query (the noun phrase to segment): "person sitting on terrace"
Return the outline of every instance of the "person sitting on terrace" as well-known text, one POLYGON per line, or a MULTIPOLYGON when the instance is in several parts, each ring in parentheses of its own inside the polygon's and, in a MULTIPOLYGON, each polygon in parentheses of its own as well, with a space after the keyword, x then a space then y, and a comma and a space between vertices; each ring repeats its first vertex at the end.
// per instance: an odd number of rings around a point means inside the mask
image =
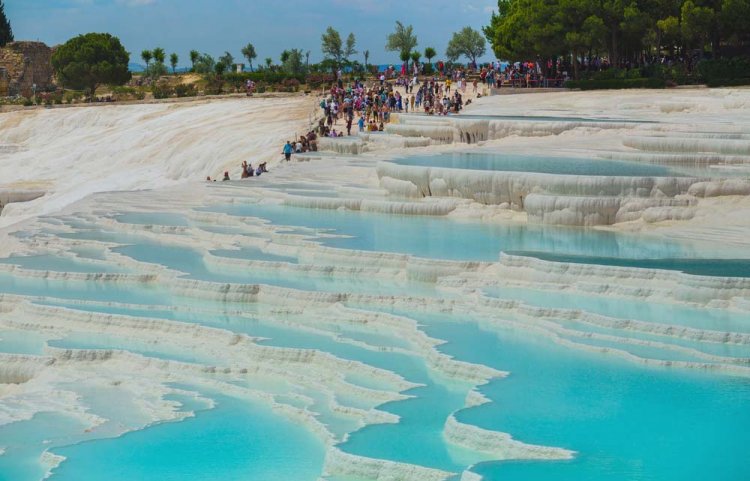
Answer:
POLYGON ((244 179, 249 177, 253 175, 253 169, 252 165, 245 161, 243 161, 242 165, 242 169, 241 178, 244 179))

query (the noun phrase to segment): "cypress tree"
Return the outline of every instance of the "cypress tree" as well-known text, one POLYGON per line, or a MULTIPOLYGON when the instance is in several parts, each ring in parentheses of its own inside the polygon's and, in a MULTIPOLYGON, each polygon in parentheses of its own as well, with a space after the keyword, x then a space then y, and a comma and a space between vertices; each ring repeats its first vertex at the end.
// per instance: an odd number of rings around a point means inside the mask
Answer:
POLYGON ((5 14, 4 9, 4 5, 3 0, 0 0, 0 47, 4 46, 8 43, 14 40, 12 29, 10 24, 5 14))

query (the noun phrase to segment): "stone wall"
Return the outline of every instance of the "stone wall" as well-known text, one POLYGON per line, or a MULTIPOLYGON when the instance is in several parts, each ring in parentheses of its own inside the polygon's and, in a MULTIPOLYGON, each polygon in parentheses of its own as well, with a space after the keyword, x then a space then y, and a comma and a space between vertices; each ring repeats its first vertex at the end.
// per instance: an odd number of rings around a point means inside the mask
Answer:
POLYGON ((0 67, 0 97, 5 97, 9 95, 9 81, 7 69, 0 67))
POLYGON ((53 71, 51 63, 52 49, 43 43, 39 42, 12 42, 0 49, 0 96, 17 95, 32 96, 32 87, 35 83, 39 92, 53 87, 53 71), (4 75, 1 71, 6 70, 4 75))

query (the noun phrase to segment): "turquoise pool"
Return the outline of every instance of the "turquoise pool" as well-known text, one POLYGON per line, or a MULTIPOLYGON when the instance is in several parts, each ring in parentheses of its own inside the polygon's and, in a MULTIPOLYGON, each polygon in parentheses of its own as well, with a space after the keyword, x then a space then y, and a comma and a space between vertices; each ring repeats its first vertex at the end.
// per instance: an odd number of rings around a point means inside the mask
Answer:
MULTIPOLYGON (((285 379, 247 378, 232 385, 267 392, 278 402, 312 411, 345 453, 461 473, 467 469, 490 481, 600 480, 701 481, 708 479, 743 481, 750 477, 745 448, 750 442, 750 378, 709 367, 747 365, 750 343, 723 343, 587 323, 586 315, 670 326, 678 334, 682 328, 750 335, 747 311, 684 303, 672 298, 609 297, 598 292, 594 284, 570 290, 517 274, 474 273, 480 287, 450 289, 403 275, 347 273, 346 268, 369 262, 354 255, 318 255, 309 241, 345 251, 414 255, 423 259, 494 262, 506 252, 558 262, 614 267, 661 269, 664 276, 680 276, 682 272, 720 277, 728 289, 746 277, 747 259, 716 259, 712 246, 586 229, 471 223, 444 217, 405 216, 243 203, 195 207, 243 218, 248 226, 265 227, 245 236, 242 228, 224 230, 218 223, 211 236, 189 239, 201 226, 189 221, 191 215, 122 213, 115 216, 121 224, 184 227, 184 232, 155 236, 139 235, 129 228, 100 230, 93 221, 50 218, 50 225, 66 224, 76 231, 59 237, 75 241, 70 252, 89 253, 114 274, 119 266, 107 264, 107 250, 162 272, 156 281, 94 277, 84 280, 90 262, 67 255, 23 259, 31 273, 0 271, 0 293, 21 296, 56 320, 54 309, 141 319, 147 325, 168 321, 252 336, 263 349, 293 349, 302 358, 315 350, 343 363, 362 363, 341 381, 363 389, 395 389, 390 382, 371 377, 369 369, 390 372, 416 386, 401 393, 409 398, 377 406, 400 421, 363 426, 347 409, 370 409, 369 400, 351 391, 330 395, 285 379), (497 461, 489 454, 448 443, 442 429, 452 414, 462 423, 511 434, 517 441, 576 451, 573 461, 497 461), (451 374, 447 358, 510 372, 476 388, 491 402, 467 409, 465 399, 476 383, 451 374), (231 285, 256 284, 294 289, 294 293, 276 290, 252 300, 231 300, 179 291, 169 281, 199 282, 198 290, 225 293, 231 285), (275 255, 243 244, 248 236, 301 247, 299 256, 275 255), (521 308, 479 308, 487 299, 520 301, 521 308), (666 367, 658 361, 706 362, 706 369, 666 367), (39 275, 39 269, 75 272, 72 279, 39 275), (481 281, 493 276, 514 286, 482 287, 481 281), (583 313, 566 318, 566 311, 583 313)), ((200 480, 213 481, 232 479, 315 481, 321 477, 327 448, 309 429, 260 402, 186 386, 217 402, 213 410, 187 397, 178 399, 197 415, 180 422, 164 422, 112 438, 113 420, 101 436, 90 435, 74 420, 48 412, 0 427, 0 481, 39 481, 44 474, 39 457, 46 451, 67 458, 52 473, 50 481, 200 480)), ((123 335, 114 327, 87 326, 28 334, 19 328, 0 328, 0 353, 44 357, 50 349, 126 351, 157 363, 174 362, 199 367, 196 375, 252 367, 244 357, 229 363, 221 354, 232 347, 181 349, 179 344, 151 342, 153 334, 142 330, 123 335)), ((91 387, 78 393, 95 412, 116 418, 120 414, 113 385, 99 392, 91 387)), ((22 326, 35 319, 8 302, 0 320, 22 326)))
POLYGON ((652 164, 591 158, 557 157, 549 157, 526 155, 495 153, 452 153, 424 156, 412 156, 393 159, 392 162, 400 165, 493 171, 529 172, 568 175, 610 176, 638 176, 647 177, 684 176, 678 169, 652 164))
POLYGON ((346 249, 400 253, 428 258, 497 261, 501 252, 524 251, 539 251, 557 254, 579 255, 594 254, 604 257, 633 259, 690 256, 690 246, 662 239, 641 238, 631 235, 584 229, 548 226, 487 224, 457 221, 439 216, 410 216, 343 210, 314 209, 268 204, 216 206, 215 211, 243 217, 252 216, 266 220, 277 226, 296 226, 316 230, 311 234, 305 230, 296 232, 316 239, 316 234, 333 234, 339 237, 321 237, 316 240, 327 246, 346 249))
POLYGON ((218 406, 214 409, 198 411, 196 416, 181 422, 164 423, 143 431, 128 433, 118 438, 84 443, 53 450, 69 459, 57 469, 51 479, 62 481, 79 481, 83 472, 86 480, 117 481, 131 481, 136 479, 145 481, 214 480, 242 479, 250 473, 258 481, 273 481, 284 479, 314 480, 322 468, 323 445, 304 429, 285 420, 261 405, 213 394, 218 406))

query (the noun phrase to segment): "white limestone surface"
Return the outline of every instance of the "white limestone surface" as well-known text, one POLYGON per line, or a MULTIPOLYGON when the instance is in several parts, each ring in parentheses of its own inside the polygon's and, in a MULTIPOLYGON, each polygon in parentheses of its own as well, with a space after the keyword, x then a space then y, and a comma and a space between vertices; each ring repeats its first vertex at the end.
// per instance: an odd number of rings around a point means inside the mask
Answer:
MULTIPOLYGON (((305 127, 313 100, 301 97, 16 112, 0 116, 0 145, 14 145, 0 151, 0 189, 47 192, 42 198, 5 205, 0 218, 0 256, 44 253, 72 261, 91 251, 99 254, 88 266, 117 266, 127 273, 79 273, 1 265, 0 274, 21 284, 135 290, 163 294, 163 304, 142 305, 86 298, 62 299, 50 291, 31 296, 0 293, 0 329, 29 332, 47 346, 41 354, 0 354, 0 425, 28 419, 40 411, 71 415, 93 431, 112 436, 187 415, 166 399, 179 383, 226 393, 266 404, 277 413, 309 429, 326 446, 325 475, 375 480, 444 480, 458 473, 349 454, 339 447, 350 433, 370 424, 400 422, 380 405, 407 399, 416 384, 401 374, 321 350, 265 345, 263 339, 232 330, 243 322, 256 322, 297 333, 306 333, 369 352, 398 353, 422 366, 434 382, 447 383, 465 392, 467 410, 490 401, 476 388, 508 373, 447 356, 416 320, 389 311, 450 315, 466 323, 470 314, 490 333, 510 328, 571 347, 649 365, 749 376, 746 360, 741 355, 715 354, 714 346, 743 350, 750 344, 747 330, 687 325, 677 318, 654 322, 603 315, 581 309, 548 308, 488 296, 490 289, 522 289, 660 303, 677 308, 723 309, 740 317, 750 312, 750 286, 746 279, 693 276, 666 271, 571 264, 508 256, 489 262, 457 262, 326 247, 319 240, 338 235, 310 228, 288 231, 253 218, 200 210, 213 204, 250 206, 263 203, 319 209, 467 218, 490 223, 531 223, 594 226, 722 245, 722 256, 746 253, 750 246, 750 183, 746 177, 596 177, 404 167, 386 162, 396 155, 470 151, 631 160, 653 163, 744 167, 749 157, 750 91, 737 89, 671 91, 557 93, 479 99, 464 112, 473 115, 580 117, 585 120, 433 118, 403 115, 385 134, 322 142, 321 146, 343 155, 307 156, 308 162, 278 163, 281 142, 305 127), (341 288, 333 290, 199 280, 157 263, 141 262, 113 250, 131 238, 193 251, 207 272, 222 274, 270 272, 281 278, 339 281, 341 288), (111 420, 76 391, 76 386, 115 395, 140 415, 111 420), (215 184, 202 180, 228 170, 236 178, 241 160, 268 160, 271 172, 259 178, 215 184), (116 212, 155 212, 184 215, 188 225, 128 224, 110 215, 116 212), (115 344, 103 350, 54 348, 45 343, 81 334, 115 344), (212 254, 212 250, 250 248, 295 260, 237 260, 212 254), (123 240, 68 239, 77 222, 123 240), (195 357, 194 363, 170 358, 187 351, 195 357), (161 358, 137 354, 134 350, 161 352, 161 358), (222 316, 231 319, 221 326, 207 321, 222 316), (111 309, 140 312, 136 315, 112 314, 111 309), (176 315, 174 321, 157 316, 166 312, 176 315), (641 346, 653 355, 636 354, 641 346)), ((442 427, 445 441, 473 453, 476 459, 566 459, 576 454, 559 446, 530 446, 510 433, 499 433, 460 423, 451 415, 442 427)), ((63 461, 47 453, 42 461, 51 467, 63 461)), ((476 479, 468 469, 461 476, 476 479)))

